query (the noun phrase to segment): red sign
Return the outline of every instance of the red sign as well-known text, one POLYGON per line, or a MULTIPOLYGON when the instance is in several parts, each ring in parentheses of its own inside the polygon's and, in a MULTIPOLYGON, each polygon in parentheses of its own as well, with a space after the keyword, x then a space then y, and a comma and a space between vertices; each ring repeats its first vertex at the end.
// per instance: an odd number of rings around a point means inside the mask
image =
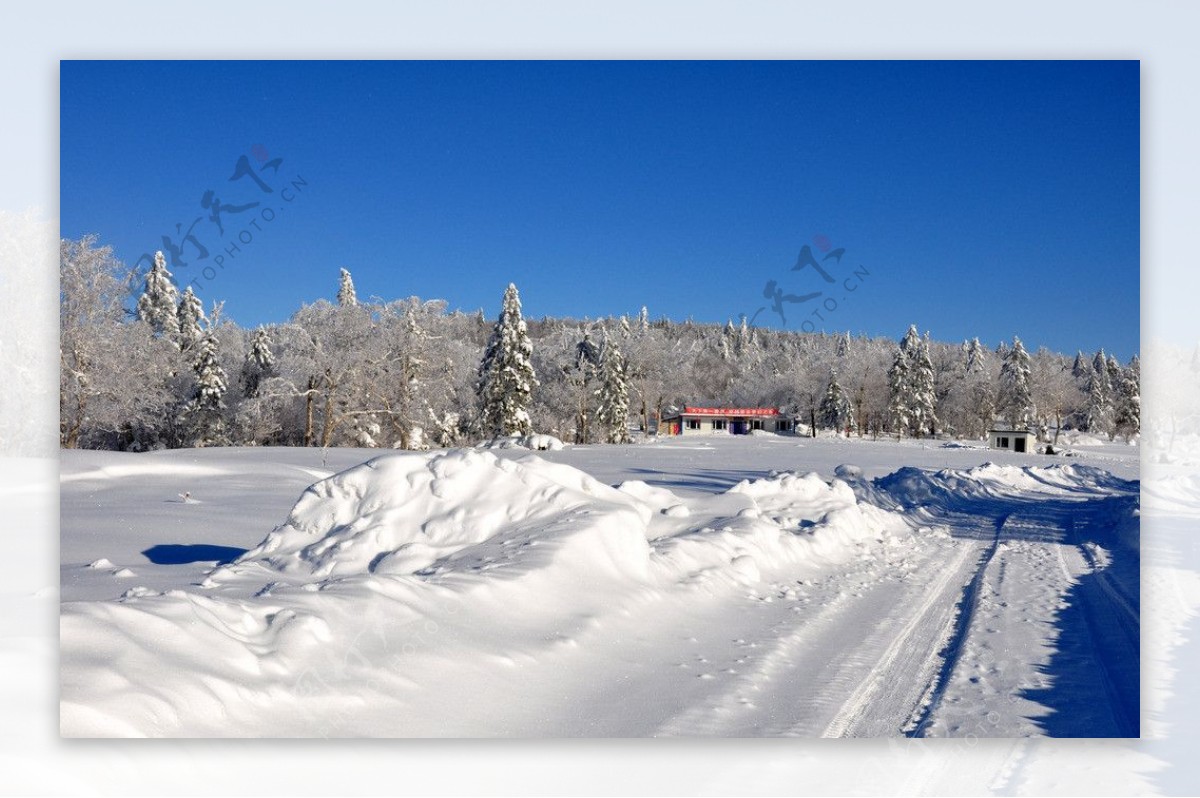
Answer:
POLYGON ((743 416, 774 416, 779 414, 777 409, 771 408, 719 408, 689 407, 685 406, 682 414, 689 415, 743 416))

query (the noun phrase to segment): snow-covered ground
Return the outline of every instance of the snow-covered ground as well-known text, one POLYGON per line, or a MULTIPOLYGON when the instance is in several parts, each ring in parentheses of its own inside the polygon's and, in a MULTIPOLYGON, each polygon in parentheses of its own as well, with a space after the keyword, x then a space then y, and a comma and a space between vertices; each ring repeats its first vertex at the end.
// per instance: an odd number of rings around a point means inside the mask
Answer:
POLYGON ((1138 448, 1076 441, 1070 458, 1011 454, 960 444, 754 436, 676 439, 633 446, 575 446, 552 452, 504 449, 392 454, 375 450, 217 449, 150 453, 62 452, 61 468, 61 730, 67 736, 693 736, 1136 736, 1139 732, 1139 609, 1138 448))

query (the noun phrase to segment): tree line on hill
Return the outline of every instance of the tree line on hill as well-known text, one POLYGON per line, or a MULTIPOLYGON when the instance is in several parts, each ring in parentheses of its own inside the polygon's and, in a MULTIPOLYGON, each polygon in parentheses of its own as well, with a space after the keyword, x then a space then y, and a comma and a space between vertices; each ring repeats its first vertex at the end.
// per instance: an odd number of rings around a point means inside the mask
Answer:
POLYGON ((223 445, 352 446, 415 449, 472 444, 500 436, 546 433, 571 442, 629 442, 631 428, 652 432, 661 415, 686 404, 776 407, 795 415, 811 434, 827 429, 846 435, 982 438, 998 418, 1054 439, 1062 429, 1079 429, 1111 439, 1140 434, 1140 366, 1137 355, 1124 365, 1102 351, 1070 357, 1043 349, 1029 354, 1018 338, 990 350, 975 339, 955 345, 933 341, 912 325, 898 343, 888 338, 772 330, 740 324, 710 325, 650 318, 649 313, 599 319, 525 318, 515 286, 508 286, 498 319, 452 310, 442 300, 359 301, 350 272, 342 268, 335 302, 322 299, 302 307, 287 322, 246 329, 223 317, 219 302, 207 311, 189 286, 180 294, 160 252, 142 282, 93 237, 60 241, 60 446, 126 450, 223 445))

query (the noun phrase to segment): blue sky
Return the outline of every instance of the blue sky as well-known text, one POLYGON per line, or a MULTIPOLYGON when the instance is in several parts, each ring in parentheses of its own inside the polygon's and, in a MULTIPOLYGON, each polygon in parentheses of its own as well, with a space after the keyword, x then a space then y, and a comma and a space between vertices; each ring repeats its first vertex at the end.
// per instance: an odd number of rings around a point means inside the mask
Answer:
POLYGON ((1135 62, 65 62, 61 66, 61 234, 72 239, 93 232, 127 264, 173 240, 187 264, 172 269, 181 286, 193 281, 206 302, 225 300, 225 313, 244 326, 284 320, 302 304, 335 296, 339 266, 352 270, 359 296, 445 298, 451 307, 496 313, 506 283, 518 284, 527 315, 605 316, 649 309, 651 316, 719 323, 744 313, 761 326, 785 326, 763 293, 769 280, 782 295, 812 299, 782 303, 787 327, 900 337, 911 322, 943 341, 976 336, 991 346, 1018 333, 1029 348, 1106 350, 1126 360, 1139 346, 1139 64, 1135 62), (793 269, 805 245, 822 264, 832 283, 811 267, 793 269), (221 203, 222 236, 201 200, 210 189, 221 203))

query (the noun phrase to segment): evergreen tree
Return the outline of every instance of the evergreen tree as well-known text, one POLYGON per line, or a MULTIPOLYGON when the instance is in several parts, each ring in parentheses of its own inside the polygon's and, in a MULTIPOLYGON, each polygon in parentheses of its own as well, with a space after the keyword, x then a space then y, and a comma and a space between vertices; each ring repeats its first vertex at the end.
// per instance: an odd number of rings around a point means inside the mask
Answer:
POLYGON ((339 287, 337 295, 337 301, 339 305, 344 307, 357 305, 356 294, 351 274, 347 269, 341 267, 339 287))
POLYGON ((934 375, 928 339, 919 337, 915 323, 908 330, 899 345, 892 366, 888 371, 889 401, 888 412, 899 438, 907 431, 920 438, 927 427, 932 433, 937 423, 934 375))
POLYGON ((1115 432, 1123 435, 1127 441, 1140 433, 1140 362, 1135 355, 1129 367, 1122 371, 1122 379, 1119 389, 1114 421, 1115 432))
POLYGON ((270 375, 274 367, 274 358, 271 348, 271 342, 267 330, 261 326, 255 330, 250 347, 246 355, 242 370, 243 395, 247 398, 252 398, 258 395, 258 389, 263 380, 270 375))
MULTIPOLYGON (((911 414, 916 437, 920 437, 927 428, 932 436, 936 431, 937 419, 935 411, 937 402, 934 371, 930 353, 929 336, 927 332, 924 338, 918 339, 912 358, 910 373, 912 405, 911 414)), ((915 336, 916 331, 915 325, 909 329, 911 334, 915 336)))
POLYGON ((1078 385, 1085 385, 1090 377, 1091 373, 1091 367, 1081 350, 1077 350, 1077 354, 1072 367, 1071 372, 1078 385))
POLYGON ((178 294, 162 252, 158 251, 155 255, 153 264, 146 277, 145 288, 137 303, 137 315, 140 320, 148 324, 156 335, 178 344, 179 330, 177 310, 178 294))
POLYGON ((194 347, 200 340, 204 333, 203 323, 205 318, 202 302, 194 293, 189 285, 183 295, 178 306, 178 340, 182 350, 187 351, 194 347))
POLYGON ((1002 364, 996 404, 998 410, 1014 428, 1021 429, 1027 428, 1035 419, 1035 410, 1030 383, 1031 360, 1019 338, 1014 337, 1012 346, 1002 364))
POLYGON ((601 353, 600 374, 601 383, 597 393, 598 400, 597 419, 608 443, 628 443, 630 439, 628 433, 628 415, 629 401, 626 362, 615 340, 609 340, 606 334, 601 353))
POLYGON ((196 351, 197 355, 193 365, 196 381, 192 397, 185 407, 181 418, 185 430, 189 432, 191 445, 199 447, 221 445, 227 442, 224 418, 225 403, 224 398, 227 388, 226 375, 218 360, 219 350, 219 341, 211 324, 201 339, 196 351))
POLYGON ((648 331, 649 327, 648 310, 646 306, 642 306, 638 316, 638 326, 639 332, 644 333, 648 331))
MULTIPOLYGON (((911 398, 910 355, 906 347, 907 336, 901 342, 896 352, 892 365, 889 369, 887 376, 889 394, 888 415, 899 440, 910 425, 911 418, 911 398)), ((915 325, 909 329, 915 337, 915 325)))
POLYGON ((538 385, 532 364, 532 347, 525 322, 522 317, 519 295, 516 286, 510 283, 504 296, 501 312, 492 332, 479 368, 476 391, 481 407, 481 425, 484 433, 495 437, 532 433, 532 425, 528 411, 534 388, 538 385))
POLYGON ((837 379, 836 370, 830 373, 829 383, 821 402, 819 410, 822 427, 834 429, 838 433, 854 431, 857 427, 853 406, 837 379))
POLYGON ((1113 391, 1109 376, 1106 357, 1102 348, 1094 358, 1087 388, 1088 395, 1085 414, 1085 423, 1088 431, 1097 434, 1114 435, 1112 395, 1113 391))
POLYGON ((578 399, 575 414, 575 443, 591 443, 591 399, 594 394, 591 384, 599 373, 601 361, 601 348, 592 340, 589 329, 584 328, 582 337, 576 346, 572 365, 567 367, 569 383, 578 389, 578 399))
POLYGON ((977 336, 969 342, 965 342, 963 346, 965 362, 964 366, 967 374, 982 374, 986 372, 986 357, 984 349, 977 336))

